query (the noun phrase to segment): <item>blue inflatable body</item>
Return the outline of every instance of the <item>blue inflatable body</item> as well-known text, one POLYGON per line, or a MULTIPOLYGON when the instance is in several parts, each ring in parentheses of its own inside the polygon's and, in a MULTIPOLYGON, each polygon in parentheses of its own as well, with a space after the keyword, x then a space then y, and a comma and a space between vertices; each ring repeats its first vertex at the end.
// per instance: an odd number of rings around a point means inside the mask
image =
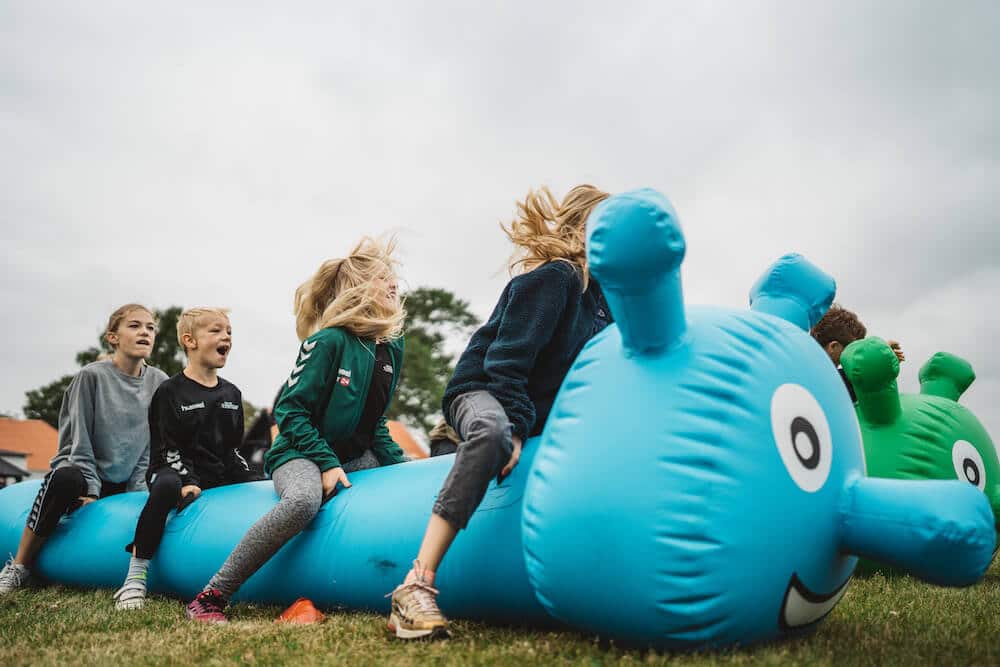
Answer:
MULTIPOLYGON (((777 638, 815 625, 843 596, 859 555, 882 561, 943 585, 968 585, 980 579, 990 561, 995 539, 990 505, 976 488, 963 482, 867 479, 856 415, 827 357, 804 330, 831 304, 835 287, 831 279, 799 256, 785 256, 752 288, 752 311, 684 307, 679 270, 686 246, 670 203, 653 191, 615 195, 597 208, 588 223, 590 265, 605 291, 617 322, 586 345, 562 386, 542 437, 526 442, 520 464, 501 486, 491 484, 485 499, 437 572, 441 607, 452 616, 541 624, 554 619, 603 636, 667 649, 741 644, 777 638)), ((242 599, 284 603, 305 595, 321 605, 387 611, 385 596, 402 578, 416 553, 437 491, 451 466, 451 456, 354 473, 351 486, 322 508, 315 520, 239 591, 242 599)), ((178 516, 172 516, 150 572, 150 589, 190 599, 217 569, 244 533, 277 500, 270 482, 211 489, 178 516)), ((118 587, 127 568, 125 552, 146 494, 124 494, 92 503, 64 520, 38 558, 38 571, 52 581, 84 586, 118 587)), ((14 552, 38 483, 22 483, 0 491, 0 552, 14 552)))
MULTIPOLYGON (((286 604, 303 595, 326 607, 340 606, 389 612, 385 597, 405 576, 417 551, 436 495, 451 466, 453 455, 351 473, 352 486, 327 503, 303 533, 293 539, 238 592, 237 599, 286 604)), ((538 603, 527 581, 521 545, 520 515, 525 482, 536 447, 528 443, 521 464, 499 488, 493 483, 465 533, 457 540, 438 574, 441 604, 455 616, 534 624, 552 621, 538 603)), ((149 589, 190 600, 217 570, 247 529, 278 501, 271 482, 267 481, 212 489, 178 515, 171 513, 161 545, 150 567, 149 589)), ((147 493, 128 493, 97 501, 66 517, 40 554, 37 571, 48 580, 77 586, 115 588, 121 585, 130 558, 123 547, 130 542, 147 493)), ((39 483, 25 482, 0 490, 0 553, 14 553, 39 483)))
POLYGON ((527 486, 523 525, 529 577, 542 603, 554 616, 576 627, 658 647, 688 648, 770 640, 813 625, 833 608, 845 590, 859 554, 899 564, 932 582, 963 586, 979 580, 989 563, 994 540, 990 507, 976 488, 957 482, 920 483, 866 479, 859 429, 849 397, 825 353, 805 331, 832 303, 834 281, 797 255, 785 256, 752 288, 752 312, 684 306, 679 271, 686 245, 670 202, 651 190, 614 196, 597 207, 587 224, 590 268, 604 290, 617 323, 588 343, 569 372, 553 407, 527 486))

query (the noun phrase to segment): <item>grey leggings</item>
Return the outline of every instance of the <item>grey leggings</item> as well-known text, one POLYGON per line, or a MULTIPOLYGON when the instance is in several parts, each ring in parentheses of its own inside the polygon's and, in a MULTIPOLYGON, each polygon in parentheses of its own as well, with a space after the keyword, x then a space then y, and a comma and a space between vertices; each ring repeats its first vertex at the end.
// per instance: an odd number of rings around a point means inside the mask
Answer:
MULTIPOLYGON (((272 472, 272 480, 280 498, 279 503, 260 519, 250 528, 219 570, 211 579, 204 589, 217 588, 227 600, 231 598, 242 585, 286 543, 305 528, 319 510, 322 500, 322 486, 320 469, 313 462, 302 458, 289 461, 272 472)), ((378 461, 369 450, 362 456, 342 465, 347 473, 378 466, 378 461)))

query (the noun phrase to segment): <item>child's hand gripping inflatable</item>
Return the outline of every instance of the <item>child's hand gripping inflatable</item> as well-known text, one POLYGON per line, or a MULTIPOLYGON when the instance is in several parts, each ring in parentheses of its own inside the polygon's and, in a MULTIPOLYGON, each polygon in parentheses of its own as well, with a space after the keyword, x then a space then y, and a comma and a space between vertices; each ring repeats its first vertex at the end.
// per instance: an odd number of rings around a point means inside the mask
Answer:
POLYGON ((867 479, 855 413, 837 372, 807 331, 833 301, 834 281, 797 255, 784 256, 753 288, 751 311, 684 306, 679 268, 685 254, 685 241, 670 202, 652 190, 641 190, 612 197, 597 208, 588 222, 589 267, 603 287, 617 322, 586 345, 564 383, 551 414, 526 488, 523 527, 528 575, 543 606, 556 617, 588 631, 667 649, 755 642, 781 637, 819 622, 843 596, 859 555, 894 563, 933 583, 968 586, 982 577, 994 546, 993 518, 984 496, 967 483, 867 479))

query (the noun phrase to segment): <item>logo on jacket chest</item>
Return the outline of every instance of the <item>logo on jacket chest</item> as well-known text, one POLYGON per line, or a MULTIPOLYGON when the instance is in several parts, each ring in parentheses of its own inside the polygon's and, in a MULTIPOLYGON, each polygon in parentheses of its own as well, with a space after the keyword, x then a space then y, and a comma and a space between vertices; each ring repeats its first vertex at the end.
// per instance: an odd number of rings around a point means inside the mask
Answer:
POLYGON ((351 378, 351 371, 346 369, 340 368, 338 371, 338 376, 337 380, 341 386, 349 386, 351 378))

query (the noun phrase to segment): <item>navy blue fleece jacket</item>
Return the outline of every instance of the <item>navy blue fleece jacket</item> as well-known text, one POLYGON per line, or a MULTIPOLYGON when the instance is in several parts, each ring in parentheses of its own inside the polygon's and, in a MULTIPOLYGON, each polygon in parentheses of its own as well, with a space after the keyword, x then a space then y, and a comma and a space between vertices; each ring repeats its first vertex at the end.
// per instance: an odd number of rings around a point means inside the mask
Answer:
POLYGON ((501 403, 512 425, 513 433, 523 439, 541 433, 555 397, 568 370, 585 343, 612 320, 599 284, 591 278, 586 292, 582 292, 582 280, 577 268, 565 261, 554 261, 511 279, 488 321, 474 334, 459 361, 444 394, 442 408, 446 419, 452 427, 450 411, 451 402, 461 394, 479 390, 486 390, 501 403))

